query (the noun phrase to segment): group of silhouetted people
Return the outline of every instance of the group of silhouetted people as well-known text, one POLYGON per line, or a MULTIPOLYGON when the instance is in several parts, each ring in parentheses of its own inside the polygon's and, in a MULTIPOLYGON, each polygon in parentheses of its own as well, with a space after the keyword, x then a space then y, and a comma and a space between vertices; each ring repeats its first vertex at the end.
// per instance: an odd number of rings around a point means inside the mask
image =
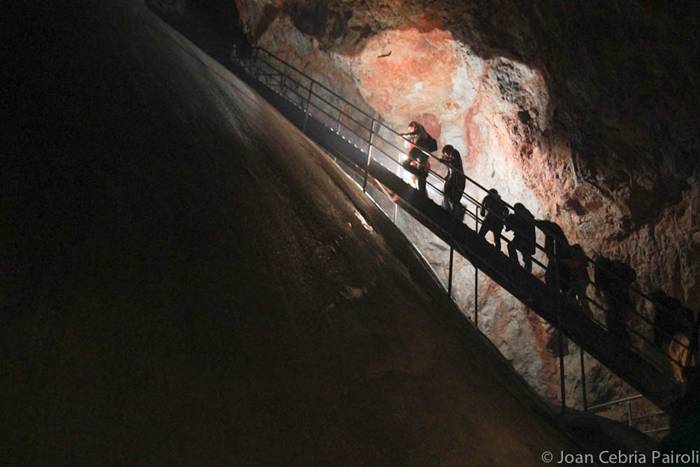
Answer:
MULTIPOLYGON (((501 230, 513 231, 514 239, 508 243, 508 252, 511 259, 518 264, 518 254, 522 255, 523 267, 530 273, 532 269, 532 256, 535 252, 536 246, 534 215, 521 203, 515 204, 513 213, 509 213, 507 206, 501 199, 496 189, 491 189, 482 202, 480 216, 484 218, 479 234, 483 237, 489 232, 493 234, 495 245, 500 251, 501 230)), ((437 149, 437 142, 421 124, 412 120, 408 126, 409 132, 399 134, 406 137, 411 144, 407 159, 402 162, 402 167, 417 178, 418 192, 426 196, 427 177, 430 171, 429 154, 437 149)), ((447 166, 448 172, 446 176, 443 191, 443 207, 461 220, 464 210, 461 201, 466 181, 461 156, 458 150, 448 144, 443 147, 442 156, 439 160, 447 166)))
POLYGON ((501 198, 497 190, 492 188, 482 201, 479 213, 483 220, 482 224, 478 232, 479 236, 484 237, 490 232, 493 236, 495 248, 501 250, 501 235, 504 228, 508 231, 513 231, 513 238, 508 244, 507 248, 509 256, 514 262, 519 264, 518 252, 522 256, 523 266, 528 272, 532 272, 532 257, 536 249, 535 219, 531 212, 521 203, 515 203, 513 213, 509 213, 508 207, 501 198))
MULTIPOLYGON (((503 230, 512 231, 514 236, 507 244, 508 257, 518 266, 522 257, 522 268, 532 273, 532 258, 536 251, 536 226, 545 234, 544 252, 548 260, 545 275, 545 283, 562 291, 565 296, 579 304, 588 317, 594 317, 586 292, 590 282, 589 269, 589 260, 581 245, 569 243, 561 227, 555 223, 547 220, 536 220, 531 212, 521 203, 515 203, 512 213, 496 189, 491 188, 482 200, 479 212, 482 222, 477 234, 484 239, 488 233, 492 234, 495 248, 501 252, 501 238, 503 230)), ((608 331, 622 342, 629 343, 628 323, 636 310, 629 291, 636 280, 636 272, 628 264, 599 255, 594 263, 594 280, 601 297, 607 302, 605 319, 608 331)), ((660 291, 650 295, 656 304, 655 317, 654 342, 660 349, 685 361, 689 358, 688 349, 696 349, 698 345, 698 316, 679 302, 660 291)), ((403 134, 411 143, 408 159, 401 164, 404 169, 416 176, 419 193, 426 195, 427 177, 430 171, 429 154, 437 150, 437 142, 419 122, 410 121, 409 132, 403 134)), ((465 189, 466 178, 460 153, 451 145, 445 145, 442 150, 441 162, 446 165, 448 171, 445 178, 442 208, 461 219, 465 211, 460 202, 465 189)))
MULTIPOLYGON (((408 154, 408 158, 401 163, 402 167, 417 178, 417 191, 423 195, 427 195, 427 178, 430 171, 429 154, 437 150, 437 142, 428 132, 423 125, 415 121, 411 121, 408 126, 409 132, 400 134, 408 139, 411 144, 408 154)), ((464 211, 460 201, 464 192, 466 182, 461 155, 452 145, 445 145, 442 149, 442 155, 439 159, 447 168, 443 192, 443 200, 442 207, 461 219, 464 211)))
POLYGON ((697 313, 683 305, 678 299, 668 296, 665 292, 658 290, 648 294, 655 300, 654 319, 654 344, 670 356, 674 361, 672 367, 675 379, 680 382, 684 380, 683 367, 677 363, 687 362, 691 358, 691 353, 697 351, 700 326, 700 320, 697 313))

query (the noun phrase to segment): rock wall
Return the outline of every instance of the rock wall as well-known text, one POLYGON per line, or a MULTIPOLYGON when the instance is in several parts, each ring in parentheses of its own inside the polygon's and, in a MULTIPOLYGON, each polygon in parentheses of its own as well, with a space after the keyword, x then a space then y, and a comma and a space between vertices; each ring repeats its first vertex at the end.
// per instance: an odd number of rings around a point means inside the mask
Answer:
MULTIPOLYGON (((697 153, 700 146, 698 73, 698 4, 680 6, 631 1, 585 2, 543 2, 525 7, 517 1, 333 0, 235 0, 243 26, 253 41, 295 64, 361 106, 375 112, 398 129, 411 119, 421 120, 441 144, 453 144, 463 153, 466 172, 485 186, 496 187, 507 200, 523 202, 536 216, 560 223, 572 241, 581 243, 589 254, 599 253, 628 262, 637 270, 639 285, 644 289, 661 288, 695 308, 699 307, 700 223, 695 215, 700 201, 697 153)), ((557 363, 549 349, 552 331, 533 314, 484 277, 479 282, 480 324, 514 365, 542 393, 554 398, 558 386, 557 363)), ((406 218, 402 228, 418 243, 438 272, 446 270, 447 248, 406 218)), ((588 361, 589 386, 594 398, 612 396, 625 391, 601 366, 588 361)), ((474 270, 459 258, 455 296, 465 312, 474 308, 474 270)), ((567 367, 572 397, 578 397, 578 354, 572 350, 567 367)))

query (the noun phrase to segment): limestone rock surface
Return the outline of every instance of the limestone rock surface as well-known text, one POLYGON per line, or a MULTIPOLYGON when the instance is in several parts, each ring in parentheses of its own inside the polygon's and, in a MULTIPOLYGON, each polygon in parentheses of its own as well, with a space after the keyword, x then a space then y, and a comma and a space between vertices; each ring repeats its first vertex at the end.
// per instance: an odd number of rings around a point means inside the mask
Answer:
MULTIPOLYGON (((666 3, 631 1, 589 2, 540 2, 527 5, 516 1, 458 0, 236 0, 242 23, 253 41, 299 66, 340 93, 401 129, 411 119, 421 120, 441 144, 454 144, 465 158, 465 171, 486 187, 496 187, 510 203, 521 201, 538 217, 560 222, 571 241, 581 243, 589 255, 600 253, 629 263, 638 271, 638 285, 645 290, 661 288, 696 309, 700 306, 700 267, 699 173, 700 130, 699 52, 698 3, 685 4, 683 8, 666 3)), ((534 386, 547 395, 556 393, 557 365, 546 345, 552 335, 548 327, 488 280, 483 280, 480 300, 483 326, 534 386)), ((434 246, 434 239, 408 220, 406 227, 437 269, 446 267, 446 247, 434 246)), ((465 261, 455 275, 462 282, 455 297, 465 312, 474 306, 473 273, 465 261)), ((624 390, 618 386, 610 390, 607 372, 594 363, 589 370, 592 392, 610 395, 624 390)), ((571 388, 579 378, 570 364, 571 388)), ((639 301, 640 311, 649 306, 639 301)), ((639 322, 642 333, 650 332, 639 322)))

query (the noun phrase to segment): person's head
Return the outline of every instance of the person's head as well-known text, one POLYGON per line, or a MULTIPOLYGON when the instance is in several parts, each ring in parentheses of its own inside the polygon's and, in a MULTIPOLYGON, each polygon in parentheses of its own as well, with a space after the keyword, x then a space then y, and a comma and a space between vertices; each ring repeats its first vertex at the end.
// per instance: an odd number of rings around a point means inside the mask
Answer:
POLYGON ((442 154, 445 156, 452 156, 455 150, 453 146, 448 144, 449 145, 445 145, 442 149, 442 154))
POLYGON ((416 121, 410 121, 408 125, 408 127, 412 132, 414 131, 418 131, 422 132, 425 131, 424 127, 419 123, 416 121))
POLYGON ((524 211, 526 210, 525 206, 521 203, 516 203, 513 207, 515 211, 524 211))
POLYGON ((491 195, 495 197, 499 197, 500 196, 498 191, 494 188, 492 188, 488 190, 489 195, 491 195))

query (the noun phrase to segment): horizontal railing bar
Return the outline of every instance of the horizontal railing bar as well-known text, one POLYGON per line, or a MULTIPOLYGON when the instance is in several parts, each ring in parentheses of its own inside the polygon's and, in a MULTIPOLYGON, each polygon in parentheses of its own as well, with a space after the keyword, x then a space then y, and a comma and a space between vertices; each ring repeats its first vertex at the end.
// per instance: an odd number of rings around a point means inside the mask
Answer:
POLYGON ((666 412, 660 411, 655 411, 657 412, 653 412, 631 418, 631 420, 636 421, 643 420, 649 418, 651 418, 657 416, 667 416, 666 412))
MULTIPOLYGON (((669 337, 671 338, 671 340, 687 350, 690 350, 690 346, 684 344, 680 341, 675 338, 675 336, 658 327, 651 321, 643 315, 639 313, 632 309, 628 311, 630 311, 640 317, 655 330, 658 329, 669 337)), ((598 309, 607 313, 608 309, 587 295, 584 295, 584 299, 598 308, 598 309)), ((643 339, 648 343, 655 345, 653 342, 645 338, 643 339)), ((587 283, 589 286, 594 284, 589 281, 587 283)), ((664 353, 659 349, 660 353, 664 353)))
MULTIPOLYGON (((675 336, 667 332, 663 329, 659 327, 643 315, 635 311, 632 307, 629 311, 636 315, 640 317, 655 330, 659 330, 667 336, 671 338, 671 340, 685 349, 690 351, 691 350, 689 345, 687 345, 675 338, 675 336)), ((595 306, 600 310, 608 313, 609 310, 599 303, 587 295, 584 295, 584 299, 595 306)), ((651 341, 645 337, 642 338, 648 343, 653 345, 654 348, 656 348, 655 342, 651 341)), ((666 354, 662 350, 657 348, 660 354, 666 354)), ((634 330, 632 327, 625 326, 625 330, 626 329, 634 330)), ((586 284, 593 285, 589 280, 586 284)))
MULTIPOLYGON (((348 117, 352 121, 358 124, 360 127, 369 132, 371 129, 366 127, 360 122, 356 120, 351 116, 345 112, 344 112, 342 108, 334 106, 334 105, 326 100, 321 96, 313 92, 312 91, 312 96, 316 97, 320 100, 339 112, 340 115, 344 115, 348 117)), ((368 143, 370 141, 364 141, 368 143)))
POLYGON ((644 434, 656 433, 670 431, 670 426, 666 426, 668 427, 664 427, 650 430, 643 431, 644 434))
POLYGON ((266 50, 260 47, 255 47, 256 50, 260 50, 264 51, 267 55, 284 64, 298 73, 308 79, 337 97, 361 113, 365 114, 367 117, 372 118, 371 116, 351 102, 341 96, 338 95, 332 90, 323 84, 312 78, 308 75, 294 66, 284 61, 278 57, 266 50))
POLYGON ((604 403, 594 405, 588 407, 588 411, 593 411, 631 401, 643 398, 641 394, 625 397, 604 403))
MULTIPOLYGON (((344 110, 340 107, 328 101, 324 97, 317 93, 311 90, 311 96, 315 97, 335 110, 336 110, 342 115, 346 116, 349 120, 354 122, 364 130, 371 131, 370 128, 365 127, 363 123, 357 120, 344 110)), ((306 91, 311 87, 307 88, 302 84, 293 78, 289 77, 290 80, 300 86, 306 91)), ((283 73, 271 64, 264 62, 271 68, 277 71, 281 74, 283 73)), ((325 112, 329 116, 335 120, 337 120, 336 118, 325 112)), ((333 94, 336 98, 343 99, 339 96, 333 94)), ((370 117, 368 116, 371 120, 375 120, 374 117, 370 117)), ((312 81, 316 84, 321 85, 316 81, 312 81)), ((363 138, 361 135, 356 134, 358 137, 363 138)), ((363 141, 368 143, 369 141, 363 139, 363 141)), ((321 110, 318 106, 314 106, 320 110, 321 110)), ((300 95, 299 96, 305 99, 307 99, 300 95)))
MULTIPOLYGON (((311 85, 308 86, 308 87, 303 84, 299 81, 292 77, 285 74, 286 77, 297 84, 299 86, 305 91, 307 91, 310 89, 311 85)), ((278 72, 283 75, 283 70, 280 70, 272 64, 263 60, 260 60, 261 63, 278 72)))

